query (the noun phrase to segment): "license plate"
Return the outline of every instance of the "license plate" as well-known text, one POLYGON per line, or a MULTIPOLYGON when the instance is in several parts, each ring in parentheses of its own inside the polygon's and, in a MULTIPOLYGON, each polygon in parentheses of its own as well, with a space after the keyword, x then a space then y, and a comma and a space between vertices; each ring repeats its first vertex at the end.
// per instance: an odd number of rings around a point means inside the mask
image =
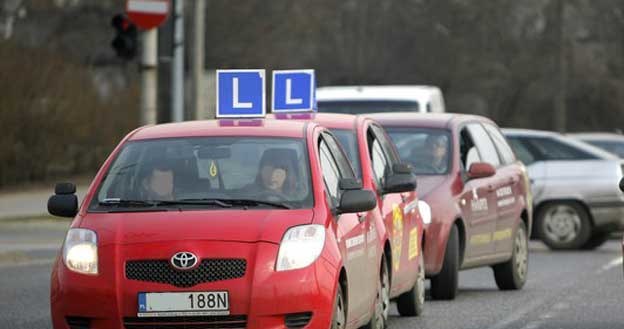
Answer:
POLYGON ((218 292, 189 292, 167 293, 138 293, 138 317, 158 317, 193 316, 195 315, 200 316, 229 315, 229 295, 227 291, 222 291, 218 292))

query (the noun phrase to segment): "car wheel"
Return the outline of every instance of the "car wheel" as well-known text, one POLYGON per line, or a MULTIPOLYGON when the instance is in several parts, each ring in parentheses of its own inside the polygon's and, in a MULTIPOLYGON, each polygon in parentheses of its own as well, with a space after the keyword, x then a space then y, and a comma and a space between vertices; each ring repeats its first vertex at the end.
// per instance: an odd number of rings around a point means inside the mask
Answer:
POLYGON ((459 239, 457 226, 453 225, 450 231, 442 268, 439 274, 438 274, 431 279, 431 297, 436 300, 451 300, 455 298, 457 291, 458 284, 459 252, 459 239))
POLYGON ((596 249, 601 246, 608 240, 610 236, 610 232, 597 232, 599 233, 594 233, 589 239, 582 247, 582 249, 588 250, 592 250, 596 249))
POLYGON ((400 295, 397 301, 397 307, 398 311, 401 316, 417 316, 422 314, 424 308, 425 298, 425 276, 424 257, 421 252, 419 259, 417 279, 411 290, 400 295))
POLYGON ((493 266, 495 280, 497 285, 500 290, 518 290, 522 288, 526 281, 528 269, 528 248, 527 231, 524 222, 520 221, 514 237, 512 256, 510 260, 504 263, 493 266))
POLYGON ((390 285, 388 265, 384 256, 382 256, 379 279, 377 287, 377 291, 374 311, 371 319, 367 325, 362 328, 368 329, 383 329, 387 327, 387 321, 389 312, 390 302, 389 293, 390 295, 390 285))
POLYGON ((592 228, 588 213, 582 206, 575 202, 553 202, 542 207, 537 215, 537 232, 539 237, 546 245, 552 249, 579 249, 590 239, 592 228))
POLYGON ((342 284, 338 283, 337 292, 336 292, 334 312, 333 316, 331 329, 342 329, 346 328, 346 309, 345 305, 346 305, 341 285, 342 284))

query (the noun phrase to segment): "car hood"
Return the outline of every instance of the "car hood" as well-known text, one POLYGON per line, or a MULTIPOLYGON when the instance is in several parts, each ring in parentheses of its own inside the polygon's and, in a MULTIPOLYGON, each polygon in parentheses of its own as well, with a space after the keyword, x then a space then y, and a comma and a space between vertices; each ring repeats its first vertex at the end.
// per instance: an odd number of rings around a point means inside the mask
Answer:
POLYGON ((417 176, 417 192, 420 198, 425 198, 433 191, 444 182, 448 177, 444 175, 427 175, 425 176, 417 176))
POLYGON ((279 243, 286 230, 293 226, 311 223, 313 218, 313 209, 283 210, 268 209, 256 210, 231 209, 230 210, 148 212, 116 213, 87 213, 80 223, 80 227, 93 230, 98 234, 98 245, 117 244, 131 244, 186 240, 223 241, 254 242, 261 241, 279 243))

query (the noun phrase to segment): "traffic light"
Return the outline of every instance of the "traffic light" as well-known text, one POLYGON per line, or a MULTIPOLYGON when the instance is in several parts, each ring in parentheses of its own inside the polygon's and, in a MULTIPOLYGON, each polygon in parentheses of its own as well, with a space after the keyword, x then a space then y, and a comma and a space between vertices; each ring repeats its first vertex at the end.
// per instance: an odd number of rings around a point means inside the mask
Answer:
POLYGON ((117 55, 119 57, 126 60, 131 60, 137 55, 138 49, 138 32, 137 28, 128 18, 121 14, 117 14, 111 19, 111 24, 116 30, 116 35, 111 44, 117 55))

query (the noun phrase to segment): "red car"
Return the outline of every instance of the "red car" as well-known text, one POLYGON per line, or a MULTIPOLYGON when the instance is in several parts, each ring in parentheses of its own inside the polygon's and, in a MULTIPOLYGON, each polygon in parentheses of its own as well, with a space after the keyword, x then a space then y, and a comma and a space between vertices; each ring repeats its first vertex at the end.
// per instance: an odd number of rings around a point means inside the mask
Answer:
MULTIPOLYGON (((79 208, 73 184, 59 184, 47 205, 52 214, 74 218, 51 276, 51 312, 54 329, 87 328, 97 329, 128 328, 331 328, 382 327, 382 289, 387 282, 381 280, 380 260, 386 256, 379 243, 385 232, 376 225, 376 195, 362 186, 334 136, 326 129, 314 123, 271 120, 222 120, 159 125, 135 130, 120 143, 98 173, 79 208)), ((397 174, 388 176, 387 188, 398 188, 414 181, 413 175, 397 174)))
MULTIPOLYGON (((383 232, 383 239, 379 241, 387 256, 384 261, 389 272, 390 290, 384 294, 383 300, 396 299, 399 313, 405 316, 416 316, 422 312, 425 298, 425 287, 424 258, 420 250, 423 236, 423 222, 419 212, 417 195, 415 191, 415 185, 399 186, 391 182, 393 173, 402 172, 412 174, 411 168, 402 162, 393 143, 382 127, 374 121, 366 117, 341 114, 307 113, 305 114, 279 114, 275 117, 285 119, 308 119, 329 128, 340 141, 365 189, 377 191, 378 221, 377 231, 383 232)), ((388 311, 386 306, 383 313, 387 316, 388 311)))
POLYGON ((532 212, 529 182, 525 168, 517 159, 497 126, 492 121, 480 116, 445 114, 388 113, 370 116, 382 124, 395 143, 403 160, 412 164, 418 177, 418 193, 431 207, 431 223, 425 225, 424 244, 425 265, 427 277, 431 278, 431 296, 435 299, 453 299, 457 293, 458 270, 487 266, 493 267, 496 284, 502 290, 522 288, 527 278, 528 260, 528 237, 532 223, 532 212))

